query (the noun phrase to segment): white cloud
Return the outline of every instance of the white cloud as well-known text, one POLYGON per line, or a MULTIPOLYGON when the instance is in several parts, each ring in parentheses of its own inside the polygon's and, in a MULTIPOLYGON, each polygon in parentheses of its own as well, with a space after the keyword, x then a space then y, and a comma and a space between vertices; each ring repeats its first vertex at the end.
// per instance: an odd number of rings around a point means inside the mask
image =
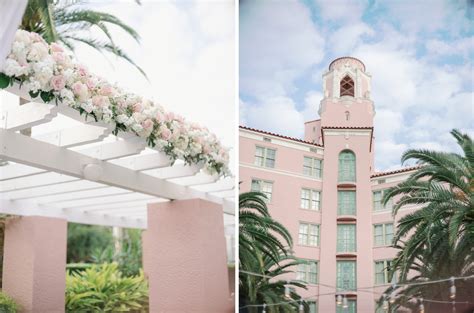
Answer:
POLYGON ((315 0, 316 4, 317 4, 321 11, 322 18, 325 20, 340 21, 345 21, 343 22, 358 20, 361 18, 362 14, 368 3, 368 1, 338 0, 334 0, 330 1, 326 0, 315 0))
POLYGON ((275 97, 265 99, 265 101, 260 103, 247 103, 241 100, 240 103, 240 109, 241 123, 250 127, 255 127, 264 130, 290 136, 301 138, 304 131, 304 117, 302 113, 297 110, 294 102, 291 98, 285 97, 275 97))
POLYGON ((301 3, 296 1, 286 2, 274 2, 259 1, 255 2, 243 2, 240 8, 240 80, 240 92, 260 98, 286 95, 294 89, 294 80, 311 66, 320 62, 323 56, 324 41, 316 29, 311 20, 308 8, 301 3))
POLYGON ((350 54, 359 42, 361 36, 366 35, 370 36, 374 35, 374 30, 366 24, 361 22, 358 22, 354 24, 351 23, 341 27, 333 33, 330 37, 330 47, 336 54, 343 55, 350 54))

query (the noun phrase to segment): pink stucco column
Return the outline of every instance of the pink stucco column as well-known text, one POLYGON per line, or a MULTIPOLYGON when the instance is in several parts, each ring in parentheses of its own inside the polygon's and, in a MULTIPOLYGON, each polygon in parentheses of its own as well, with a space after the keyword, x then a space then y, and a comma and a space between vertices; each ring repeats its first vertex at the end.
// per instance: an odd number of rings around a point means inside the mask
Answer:
POLYGON ((65 278, 67 235, 67 220, 34 216, 26 216, 11 219, 6 222, 5 235, 3 273, 3 291, 12 297, 22 307, 20 312, 37 313, 59 313, 65 311, 65 278))
POLYGON ((143 236, 143 254, 144 268, 149 281, 150 299, 150 312, 159 313, 163 312, 170 313, 208 313, 212 312, 219 313, 234 312, 229 290, 226 252, 222 210, 221 206, 204 200, 194 199, 190 200, 177 200, 164 203, 148 204, 148 227, 143 236))

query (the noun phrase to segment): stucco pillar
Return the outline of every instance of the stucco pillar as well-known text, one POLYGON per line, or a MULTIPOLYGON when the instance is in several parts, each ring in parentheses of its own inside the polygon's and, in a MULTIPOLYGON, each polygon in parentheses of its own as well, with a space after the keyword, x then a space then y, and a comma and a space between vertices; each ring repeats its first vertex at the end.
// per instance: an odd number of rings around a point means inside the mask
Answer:
POLYGON ((204 200, 194 199, 190 200, 177 200, 164 203, 148 204, 148 227, 143 236, 143 253, 144 269, 149 281, 150 312, 159 313, 163 312, 170 313, 207 313, 214 312, 218 313, 234 312, 233 305, 229 292, 227 262, 222 210, 221 206, 204 200))
POLYGON ((3 274, 3 291, 12 297, 22 307, 20 312, 37 313, 59 313, 65 311, 65 278, 67 235, 67 221, 62 219, 33 216, 26 216, 7 220, 5 231, 3 274))

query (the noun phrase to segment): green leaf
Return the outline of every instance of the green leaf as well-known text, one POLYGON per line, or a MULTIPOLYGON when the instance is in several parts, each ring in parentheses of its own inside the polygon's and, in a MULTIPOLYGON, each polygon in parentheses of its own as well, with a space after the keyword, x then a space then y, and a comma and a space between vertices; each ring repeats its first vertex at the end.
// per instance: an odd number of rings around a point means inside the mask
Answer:
POLYGON ((4 89, 4 88, 8 87, 11 81, 11 78, 5 74, 4 73, 0 73, 0 89, 4 89))
POLYGON ((54 94, 50 91, 48 92, 42 91, 40 94, 41 99, 46 103, 48 103, 54 98, 54 94))
POLYGON ((40 92, 40 91, 35 92, 31 91, 29 91, 29 94, 31 98, 35 98, 38 97, 38 96, 40 92))

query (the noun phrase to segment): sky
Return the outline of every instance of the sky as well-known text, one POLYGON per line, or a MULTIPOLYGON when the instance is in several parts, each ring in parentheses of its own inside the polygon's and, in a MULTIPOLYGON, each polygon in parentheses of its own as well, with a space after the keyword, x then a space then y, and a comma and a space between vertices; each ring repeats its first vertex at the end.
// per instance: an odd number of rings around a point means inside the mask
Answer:
MULTIPOLYGON (((236 93, 235 9, 232 1, 203 2, 189 1, 176 2, 172 1, 142 1, 140 6, 134 1, 91 0, 85 3, 93 9, 113 14, 136 30, 142 39, 138 43, 118 28, 111 26, 112 33, 115 43, 125 51, 147 74, 148 80, 127 62, 109 54, 103 55, 87 46, 78 44, 75 51, 76 58, 93 72, 133 92, 160 103, 166 110, 181 114, 187 119, 207 127, 221 139, 223 145, 231 149, 231 156, 235 150, 235 126, 237 119, 235 104, 236 93)), ((98 31, 91 29, 89 36, 101 38, 98 31)), ((231 167, 234 174, 236 159, 232 156, 231 167)))
POLYGON ((386 170, 399 168, 401 154, 409 148, 458 151, 456 144, 449 133, 450 129, 457 128, 474 136, 474 72, 472 63, 474 54, 474 2, 469 0, 445 1, 437 0, 399 1, 363 0, 246 1, 240 2, 239 37, 239 81, 240 124, 299 138, 303 138, 303 126, 305 121, 319 118, 317 111, 322 97, 322 75, 332 60, 341 56, 354 56, 363 61, 372 77, 372 90, 371 95, 376 110, 374 135, 376 139, 375 150, 376 170, 386 170))

